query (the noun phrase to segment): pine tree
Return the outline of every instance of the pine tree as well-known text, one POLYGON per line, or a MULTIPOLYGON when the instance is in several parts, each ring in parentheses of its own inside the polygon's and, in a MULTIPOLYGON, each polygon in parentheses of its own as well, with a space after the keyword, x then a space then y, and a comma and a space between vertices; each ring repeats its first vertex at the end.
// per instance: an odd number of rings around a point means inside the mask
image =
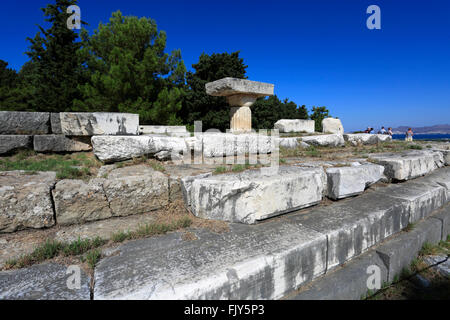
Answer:
POLYGON ((82 59, 87 59, 87 67, 86 71, 89 75, 89 80, 86 84, 78 86, 83 96, 75 102, 76 109, 88 111, 92 110, 101 111, 139 113, 141 123, 156 124, 180 124, 177 113, 181 107, 182 100, 184 95, 185 67, 179 50, 175 50, 171 54, 165 53, 166 43, 166 32, 158 31, 156 23, 152 19, 129 16, 123 16, 120 11, 114 12, 107 24, 101 24, 90 38, 84 29, 81 35, 84 48, 80 51, 82 59))
POLYGON ((78 83, 83 82, 81 70, 82 63, 78 54, 81 43, 76 41, 78 37, 77 33, 67 27, 67 20, 70 15, 66 11, 70 5, 76 5, 77 0, 56 0, 54 4, 50 4, 46 7, 42 9, 45 17, 45 21, 51 23, 51 27, 45 31, 40 25, 40 30, 33 39, 27 38, 31 45, 26 53, 30 58, 33 65, 32 72, 25 78, 26 86, 32 87, 27 90, 31 95, 28 100, 31 109, 38 111, 49 111, 56 112, 72 110, 73 100, 80 96, 76 87, 78 83))
POLYGON ((329 110, 324 106, 320 107, 313 107, 312 109, 312 113, 310 117, 313 120, 315 120, 315 131, 318 132, 322 132, 322 120, 325 118, 330 117, 329 112, 329 110))

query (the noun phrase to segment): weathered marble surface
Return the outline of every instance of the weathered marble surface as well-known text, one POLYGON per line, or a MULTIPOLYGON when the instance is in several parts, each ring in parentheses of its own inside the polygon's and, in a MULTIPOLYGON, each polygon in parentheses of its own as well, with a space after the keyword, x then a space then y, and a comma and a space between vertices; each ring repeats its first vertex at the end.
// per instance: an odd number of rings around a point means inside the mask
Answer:
POLYGON ((0 135, 0 154, 6 154, 14 151, 20 149, 32 149, 33 145, 33 136, 29 135, 0 135))
POLYGON ((326 118, 322 120, 322 124, 323 132, 325 133, 329 133, 344 134, 344 129, 342 123, 340 119, 332 118, 326 118))
POLYGON ((247 94, 257 96, 269 96, 274 94, 274 85, 267 83, 227 77, 213 82, 208 83, 205 85, 207 94, 213 96, 230 96, 238 94, 247 94))
POLYGON ((60 119, 61 133, 70 136, 83 136, 106 135, 117 135, 121 136, 128 135, 139 135, 139 114, 119 113, 108 113, 104 112, 88 113, 81 113, 63 112, 58 115, 60 115, 60 119))
POLYGON ((323 187, 323 179, 324 173, 322 169, 316 168, 286 167, 281 166, 275 174, 267 174, 262 170, 249 170, 237 174, 233 173, 217 175, 191 180, 187 183, 182 181, 183 191, 187 196, 191 211, 197 217, 253 224, 257 221, 298 209, 314 205, 322 201, 323 187))
POLYGON ((280 133, 301 132, 314 133, 315 131, 315 122, 314 120, 292 119, 282 119, 278 121, 274 124, 274 128, 279 130, 280 133))
POLYGON ((53 172, 40 172, 28 174, 23 171, 7 171, 5 172, 0 172, 0 232, 12 232, 27 228, 33 228, 37 229, 51 226, 55 224, 53 213, 52 203, 50 191, 54 185, 56 180, 56 174, 53 172))
POLYGON ((90 144, 90 137, 69 137, 62 135, 36 135, 33 140, 34 150, 38 152, 71 152, 88 151, 92 150, 92 146, 90 144))
POLYGON ((45 134, 49 133, 49 122, 50 114, 47 112, 27 112, 5 111, 0 111, 0 135, 32 135, 45 134))

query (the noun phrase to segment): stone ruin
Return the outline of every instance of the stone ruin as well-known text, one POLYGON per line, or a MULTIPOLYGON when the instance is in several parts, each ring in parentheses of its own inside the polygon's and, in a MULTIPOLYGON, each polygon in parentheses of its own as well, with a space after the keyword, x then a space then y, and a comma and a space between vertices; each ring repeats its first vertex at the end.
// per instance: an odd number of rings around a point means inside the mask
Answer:
POLYGON ((231 132, 248 132, 252 130, 251 112, 250 108, 259 97, 270 96, 274 95, 274 85, 272 84, 228 77, 212 82, 205 84, 207 94, 213 96, 225 96, 231 108, 230 111, 230 128, 231 132))

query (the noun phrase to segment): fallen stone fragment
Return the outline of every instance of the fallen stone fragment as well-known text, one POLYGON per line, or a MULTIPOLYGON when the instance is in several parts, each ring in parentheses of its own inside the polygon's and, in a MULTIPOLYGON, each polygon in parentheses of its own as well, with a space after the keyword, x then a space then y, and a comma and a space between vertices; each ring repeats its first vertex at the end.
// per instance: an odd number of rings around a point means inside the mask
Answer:
POLYGON ((32 149, 33 141, 33 136, 27 135, 0 135, 0 154, 5 154, 21 149, 32 149))
POLYGON ((349 142, 358 144, 359 143, 363 144, 364 145, 373 145, 382 142, 392 141, 392 137, 390 135, 376 134, 369 134, 361 133, 359 134, 344 134, 344 139, 349 142))
POLYGON ((342 135, 340 134, 331 134, 327 135, 319 135, 315 136, 301 137, 301 140, 306 143, 310 145, 317 146, 336 147, 341 146, 345 146, 345 141, 342 135))
POLYGON ((49 120, 50 114, 47 112, 26 112, 4 111, 0 111, 0 135, 34 135, 45 134, 49 133, 49 120))
POLYGON ((33 228, 37 229, 47 227, 54 225, 53 211, 50 190, 54 186, 56 178, 56 173, 52 172, 47 172, 27 173, 23 171, 9 171, 5 172, 0 172, 0 232, 12 232, 28 228, 33 228))
POLYGON ((444 165, 443 153, 431 151, 413 151, 399 154, 392 154, 374 155, 369 158, 369 160, 385 167, 385 175, 390 179, 401 181, 407 180, 419 177, 430 173, 444 165))
MULTIPOLYGON (((262 170, 248 170, 238 174, 233 173, 229 174, 216 175, 199 179, 195 179, 189 184, 189 188, 183 191, 187 196, 192 213, 199 217, 204 218, 251 224, 267 218, 317 204, 322 200, 323 186, 323 170, 318 168, 284 167, 279 167, 277 174, 267 174, 262 170)), ((186 189, 186 182, 182 185, 186 189)))
POLYGON ((53 263, 43 263, 45 264, 34 265, 28 268, 0 272, 0 300, 90 300, 90 278, 79 266, 75 266, 70 269, 66 266, 53 263), (79 273, 81 282, 77 283, 76 277, 79 273))
POLYGON ((372 164, 364 164, 358 166, 342 167, 328 168, 326 171, 328 179, 328 197, 329 197, 335 200, 357 195, 363 193, 366 188, 379 181, 385 179, 383 166, 372 164))
POLYGON ((63 135, 35 135, 34 138, 34 150, 38 152, 71 152, 88 151, 92 150, 92 146, 90 144, 90 137, 72 137, 70 138, 63 135))
POLYGON ((274 124, 274 128, 279 130, 280 133, 301 132, 314 133, 315 129, 315 122, 314 120, 292 119, 282 119, 278 121, 274 124))
POLYGON ((203 230, 193 231, 200 240, 194 241, 183 241, 180 233, 171 233, 160 237, 156 237, 130 242, 119 247, 117 253, 102 260, 96 267, 95 276, 94 299, 158 300, 173 299, 200 300, 259 300, 278 299, 290 291, 324 273, 326 266, 326 237, 298 224, 268 222, 254 226, 240 225, 230 225, 231 231, 226 233, 214 233, 203 230))
POLYGON ((339 134, 344 134, 344 129, 340 119, 332 118, 326 118, 322 120, 322 128, 323 128, 322 132, 326 133, 339 134))
POLYGON ((101 161, 108 162, 120 161, 142 156, 148 154, 150 150, 150 146, 149 145, 152 138, 149 136, 93 136, 91 140, 94 153, 101 161))

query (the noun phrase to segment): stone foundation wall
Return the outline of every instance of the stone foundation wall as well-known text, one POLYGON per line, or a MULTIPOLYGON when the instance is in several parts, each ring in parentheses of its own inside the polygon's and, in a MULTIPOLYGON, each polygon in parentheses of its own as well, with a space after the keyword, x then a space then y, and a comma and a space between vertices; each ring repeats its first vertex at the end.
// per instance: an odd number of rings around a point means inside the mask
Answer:
POLYGON ((32 149, 38 152, 71 152, 88 151, 92 150, 91 137, 95 135, 139 135, 139 117, 137 114, 115 113, 74 113, 66 112, 60 113, 0 111, 0 154, 8 154, 20 149, 32 149))

